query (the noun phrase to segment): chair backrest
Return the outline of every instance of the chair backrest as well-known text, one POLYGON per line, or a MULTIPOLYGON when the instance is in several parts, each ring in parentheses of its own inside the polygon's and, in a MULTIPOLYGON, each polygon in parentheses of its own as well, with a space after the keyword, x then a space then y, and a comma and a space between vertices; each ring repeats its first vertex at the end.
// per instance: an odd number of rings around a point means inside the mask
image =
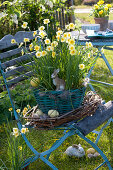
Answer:
POLYGON ((23 42, 24 38, 29 38, 30 40, 34 39, 33 34, 33 32, 21 31, 18 32, 14 35, 16 36, 8 35, 4 36, 0 41, 0 56, 1 66, 4 72, 5 77, 7 78, 7 82, 10 87, 13 84, 15 84, 27 78, 32 75, 32 72, 25 68, 28 68, 23 66, 25 65, 29 65, 31 64, 30 59, 31 55, 29 56, 28 54, 22 55, 21 52, 22 48, 18 48, 18 46, 14 44, 11 43, 11 40, 14 39, 15 39, 17 43, 19 43, 23 42), (24 64, 21 64, 22 63, 24 64))

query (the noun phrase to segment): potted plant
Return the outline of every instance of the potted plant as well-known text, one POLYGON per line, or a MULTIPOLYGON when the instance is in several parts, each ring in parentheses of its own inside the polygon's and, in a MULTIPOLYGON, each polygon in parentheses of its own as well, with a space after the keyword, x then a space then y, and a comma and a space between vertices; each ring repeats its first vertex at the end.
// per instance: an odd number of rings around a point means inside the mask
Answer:
POLYGON ((104 4, 104 2, 105 1, 101 0, 99 2, 98 1, 96 5, 95 3, 93 10, 92 11, 92 15, 94 15, 94 19, 96 24, 100 24, 100 31, 105 31, 108 27, 109 12, 110 13, 111 4, 104 4))
POLYGON ((90 69, 95 62, 96 59, 97 49, 93 47, 92 42, 87 42, 85 46, 81 46, 77 44, 71 34, 70 30, 74 30, 76 27, 76 25, 72 23, 66 26, 66 30, 63 31, 59 29, 56 33, 56 35, 51 41, 48 37, 48 29, 49 19, 44 19, 44 26, 39 27, 38 31, 34 31, 33 35, 35 39, 29 45, 29 50, 26 49, 26 43, 30 40, 27 38, 23 40, 25 45, 22 51, 22 55, 25 51, 28 55, 33 54, 30 68, 33 72, 33 77, 30 84, 34 87, 34 94, 40 108, 44 113, 48 113, 48 110, 53 109, 58 110, 62 114, 72 110, 80 106, 82 102, 85 92, 85 87, 88 82, 87 74, 90 69))

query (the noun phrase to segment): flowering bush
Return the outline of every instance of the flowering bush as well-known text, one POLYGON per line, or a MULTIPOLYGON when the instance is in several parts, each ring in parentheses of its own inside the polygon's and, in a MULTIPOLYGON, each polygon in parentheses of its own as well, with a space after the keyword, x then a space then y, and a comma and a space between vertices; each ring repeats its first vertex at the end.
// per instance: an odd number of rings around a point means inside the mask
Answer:
MULTIPOLYGON (((30 43, 28 38, 24 38, 24 42, 19 44, 19 47, 24 43, 24 47, 22 50, 22 55, 27 52, 28 56, 34 54, 30 68, 30 70, 32 70, 34 74, 34 77, 38 77, 40 81, 40 87, 45 88, 43 89, 51 90, 55 89, 55 86, 53 85, 53 81, 51 77, 52 73, 53 73, 54 69, 59 69, 60 71, 58 76, 62 79, 65 80, 66 85, 66 89, 73 89, 82 87, 84 83, 84 78, 86 77, 89 70, 95 61, 96 49, 94 49, 91 42, 87 42, 85 46, 79 46, 75 41, 71 34, 70 30, 75 30, 77 26, 72 23, 70 23, 70 24, 66 26, 66 30, 63 31, 59 29, 56 33, 55 39, 51 40, 49 39, 47 34, 48 30, 45 30, 45 26, 42 26, 38 28, 39 32, 35 31, 34 31, 33 35, 35 39, 32 43, 29 44, 29 50, 27 50, 26 45, 26 43, 30 43)), ((43 21, 46 26, 50 22, 48 18, 43 21)), ((14 42, 15 44, 15 40, 12 40, 12 44, 14 42)))
POLYGON ((98 3, 94 5, 93 12, 94 17, 98 17, 96 18, 101 17, 105 17, 109 16, 111 5, 112 4, 104 4, 104 1, 102 0, 98 1, 100 2, 96 2, 98 3))

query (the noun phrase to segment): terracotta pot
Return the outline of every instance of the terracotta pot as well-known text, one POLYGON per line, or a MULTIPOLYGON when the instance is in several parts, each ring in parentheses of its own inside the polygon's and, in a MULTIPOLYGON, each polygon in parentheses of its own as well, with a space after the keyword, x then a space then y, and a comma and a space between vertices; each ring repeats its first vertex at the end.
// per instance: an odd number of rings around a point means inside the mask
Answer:
POLYGON ((108 27, 108 17, 102 17, 98 18, 94 18, 95 22, 95 24, 100 24, 100 31, 106 31, 106 30, 108 27))

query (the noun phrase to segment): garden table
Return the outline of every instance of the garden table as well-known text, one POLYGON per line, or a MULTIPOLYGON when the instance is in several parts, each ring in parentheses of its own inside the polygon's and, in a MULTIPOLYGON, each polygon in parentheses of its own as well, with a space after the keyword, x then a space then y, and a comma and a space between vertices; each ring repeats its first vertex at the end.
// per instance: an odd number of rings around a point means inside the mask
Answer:
MULTIPOLYGON (((99 148, 97 145, 99 139, 102 133, 104 128, 110 123, 112 119, 111 118, 113 115, 113 102, 110 101, 100 106, 100 108, 96 110, 95 114, 92 116, 88 116, 78 122, 75 122, 73 121, 67 124, 67 126, 62 125, 62 126, 53 129, 56 130, 64 130, 64 135, 60 138, 53 144, 51 148, 41 153, 36 150, 31 144, 27 138, 25 134, 22 133, 22 136, 28 146, 34 154, 34 155, 26 160, 22 166, 22 168, 26 167, 27 166, 31 163, 38 159, 40 159, 45 163, 53 169, 56 170, 58 169, 48 160, 51 153, 55 150, 64 142, 66 138, 76 134, 86 141, 87 142, 93 147, 97 150, 98 154, 99 152, 100 154, 104 160, 104 162, 99 165, 96 169, 100 168, 102 165, 106 163, 109 169, 110 170, 112 170, 110 163, 105 155, 99 148), (95 132, 99 135, 98 136, 95 143, 88 139, 86 136, 88 134, 94 130, 103 123, 108 120, 107 124, 99 131, 101 132, 93 131, 95 132)), ((109 46, 113 45, 113 41, 109 39, 109 40, 106 39, 105 41, 99 40, 92 40, 86 39, 84 35, 80 35, 79 40, 76 42, 82 45, 83 45, 87 42, 85 41, 91 41, 94 46, 98 47, 98 48, 100 51, 99 52, 107 65, 109 69, 113 76, 113 71, 105 56, 101 52, 101 50, 100 50, 102 46, 109 46)), ((10 90, 8 86, 7 79, 3 67, 5 65, 0 62, 0 69, 3 76, 4 80, 10 99, 12 107, 14 111, 15 119, 16 119, 19 130, 21 130, 23 126, 22 125, 21 121, 19 119, 18 114, 15 109, 13 99, 12 101, 10 90)), ((4 41, 8 39, 10 43, 9 36, 12 40, 12 36, 10 35, 0 41, 0 45, 1 49, 3 49, 7 48, 8 44, 8 41, 4 41)), ((77 33, 73 32, 72 33, 72 34, 75 38, 76 39, 78 35, 77 33)), ((89 73, 88 77, 90 77, 93 68, 92 68, 89 73)), ((3 52, 2 55, 0 54, 2 56, 6 56, 6 52, 5 51, 3 55, 3 52)), ((90 85, 93 91, 94 90, 93 86, 90 85)), ((21 37, 19 36, 20 37, 16 39, 18 39, 21 37)), ((21 33, 22 35, 24 34, 22 33, 21 33)), ((12 51, 10 52, 11 54, 12 52, 12 51)), ((15 62, 15 60, 12 61, 15 62)), ((8 63, 11 64, 11 62, 8 63)), ((8 54, 9 55, 9 51, 8 54)))
MULTIPOLYGON (((102 51, 102 49, 101 51, 102 47, 105 49, 109 50, 113 50, 113 47, 109 47, 112 46, 113 46, 113 36, 112 38, 108 37, 110 38, 103 38, 99 37, 99 38, 92 37, 90 38, 81 30, 80 32, 76 31, 73 31, 71 32, 76 42, 77 43, 84 46, 86 43, 87 42, 91 42, 94 47, 98 48, 98 53, 97 57, 100 56, 98 57, 103 59, 111 74, 113 77, 113 70, 110 64, 105 55, 102 51)), ((107 86, 112 86, 113 88, 113 84, 111 84, 109 83, 96 80, 90 79, 90 77, 96 63, 94 63, 94 64, 90 70, 87 76, 89 78, 90 82, 95 82, 106 85, 107 86)), ((95 131, 94 132, 98 134, 98 136, 96 142, 97 143, 105 127, 107 127, 112 120, 113 123, 113 118, 110 118, 110 119, 107 123, 100 131, 100 133, 99 133, 95 131)), ((95 90, 91 83, 88 84, 92 91, 96 91, 95 90)))

